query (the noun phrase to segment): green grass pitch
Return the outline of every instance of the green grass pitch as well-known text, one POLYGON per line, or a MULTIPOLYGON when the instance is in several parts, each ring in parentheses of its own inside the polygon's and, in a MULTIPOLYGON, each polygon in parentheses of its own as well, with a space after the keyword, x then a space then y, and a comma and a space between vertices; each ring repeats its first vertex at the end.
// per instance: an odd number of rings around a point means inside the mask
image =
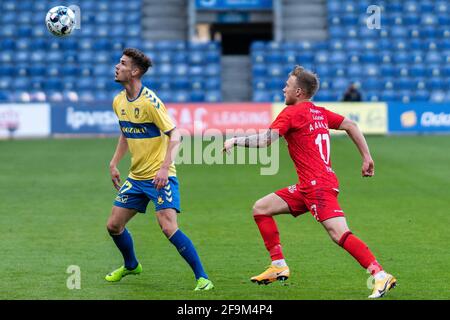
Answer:
MULTIPOLYGON (((249 281, 250 277, 264 270, 270 261, 251 214, 252 205, 259 198, 273 191, 296 182, 296 175, 283 142, 280 148, 281 162, 279 174, 272 176, 260 176, 258 165, 178 165, 183 214, 179 216, 180 228, 192 239, 216 288, 210 292, 193 292, 195 282, 191 270, 159 229, 151 203, 146 215, 139 215, 127 225, 134 238, 136 253, 145 270, 140 276, 128 276, 118 283, 105 283, 104 275, 122 264, 122 259, 105 229, 115 192, 109 178, 108 164, 116 144, 116 138, 93 139, 0 141, 1 249, 0 266, 3 274, 0 289, 0 299, 182 299, 248 299, 252 300, 289 299, 365 299, 370 292, 366 285, 368 275, 350 255, 331 241, 320 224, 308 213, 296 219, 286 215, 276 217, 286 258, 291 270, 291 277, 286 284, 276 283, 266 286, 258 286, 249 281), (66 284, 69 275, 66 271, 69 265, 78 265, 81 271, 81 289, 68 290, 66 284)), ((360 177, 361 160, 357 150, 349 138, 335 137, 332 144, 332 162, 341 184, 340 204, 345 211, 351 230, 367 243, 384 267, 397 277, 399 286, 388 294, 384 299, 450 299, 449 247, 450 241, 450 136, 406 136, 402 137, 369 137, 368 141, 376 164, 376 176, 370 179, 360 177)), ((124 180, 127 175, 129 157, 122 161, 120 168, 124 180)))

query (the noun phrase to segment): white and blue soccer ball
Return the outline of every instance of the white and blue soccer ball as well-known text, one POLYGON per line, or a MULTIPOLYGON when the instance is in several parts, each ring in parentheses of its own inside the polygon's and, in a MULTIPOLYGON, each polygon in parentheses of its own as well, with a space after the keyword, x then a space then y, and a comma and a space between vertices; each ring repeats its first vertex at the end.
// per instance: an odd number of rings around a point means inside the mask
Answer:
POLYGON ((70 35, 74 28, 76 23, 75 18, 75 13, 69 8, 65 6, 57 6, 50 9, 47 14, 45 20, 47 28, 54 36, 62 37, 70 35))

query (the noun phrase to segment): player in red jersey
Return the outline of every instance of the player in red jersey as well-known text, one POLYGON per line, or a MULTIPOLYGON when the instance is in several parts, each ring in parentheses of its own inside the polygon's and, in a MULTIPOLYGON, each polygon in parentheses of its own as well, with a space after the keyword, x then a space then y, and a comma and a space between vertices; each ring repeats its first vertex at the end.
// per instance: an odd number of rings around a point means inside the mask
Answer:
POLYGON ((290 213, 295 217, 309 211, 324 227, 334 242, 342 247, 348 252, 366 269, 374 276, 375 282, 373 291, 369 298, 379 298, 396 285, 396 278, 385 272, 365 243, 349 231, 344 213, 337 200, 339 189, 338 180, 331 166, 329 129, 345 130, 357 147, 362 157, 362 177, 370 177, 374 175, 374 163, 364 136, 354 122, 340 115, 318 106, 310 101, 319 88, 319 81, 316 75, 297 65, 289 76, 284 89, 285 101, 286 106, 264 134, 231 138, 224 142, 224 151, 229 152, 234 146, 253 147, 266 147, 281 136, 287 141, 289 153, 295 165, 299 181, 296 185, 290 186, 270 194, 256 201, 253 208, 253 216, 272 260, 271 266, 264 272, 251 278, 252 282, 267 284, 277 280, 286 280, 291 274, 283 255, 277 226, 273 218, 274 215, 290 213))

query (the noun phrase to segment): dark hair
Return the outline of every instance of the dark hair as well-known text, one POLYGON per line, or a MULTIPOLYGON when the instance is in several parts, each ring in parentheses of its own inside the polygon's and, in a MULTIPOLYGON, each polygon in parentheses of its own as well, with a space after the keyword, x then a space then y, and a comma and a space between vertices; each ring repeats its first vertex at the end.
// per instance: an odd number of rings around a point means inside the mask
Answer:
POLYGON ((152 62, 151 59, 138 49, 134 48, 127 48, 123 50, 123 55, 125 55, 131 58, 133 64, 136 66, 140 69, 142 73, 141 75, 145 74, 149 68, 150 67, 152 66, 152 62))
POLYGON ((308 97, 306 98, 311 98, 315 95, 319 88, 319 80, 318 76, 314 73, 310 71, 305 69, 301 66, 297 65, 289 75, 296 77, 296 82, 299 88, 303 89, 308 97))

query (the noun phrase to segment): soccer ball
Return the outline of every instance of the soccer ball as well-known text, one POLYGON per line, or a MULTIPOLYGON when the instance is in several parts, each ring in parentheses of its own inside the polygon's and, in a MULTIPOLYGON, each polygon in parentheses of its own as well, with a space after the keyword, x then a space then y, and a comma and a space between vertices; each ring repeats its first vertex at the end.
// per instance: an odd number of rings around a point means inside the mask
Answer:
POLYGON ((48 29, 53 35, 60 37, 68 36, 73 30, 75 26, 75 14, 70 8, 63 6, 56 6, 49 10, 46 16, 45 22, 48 29))

